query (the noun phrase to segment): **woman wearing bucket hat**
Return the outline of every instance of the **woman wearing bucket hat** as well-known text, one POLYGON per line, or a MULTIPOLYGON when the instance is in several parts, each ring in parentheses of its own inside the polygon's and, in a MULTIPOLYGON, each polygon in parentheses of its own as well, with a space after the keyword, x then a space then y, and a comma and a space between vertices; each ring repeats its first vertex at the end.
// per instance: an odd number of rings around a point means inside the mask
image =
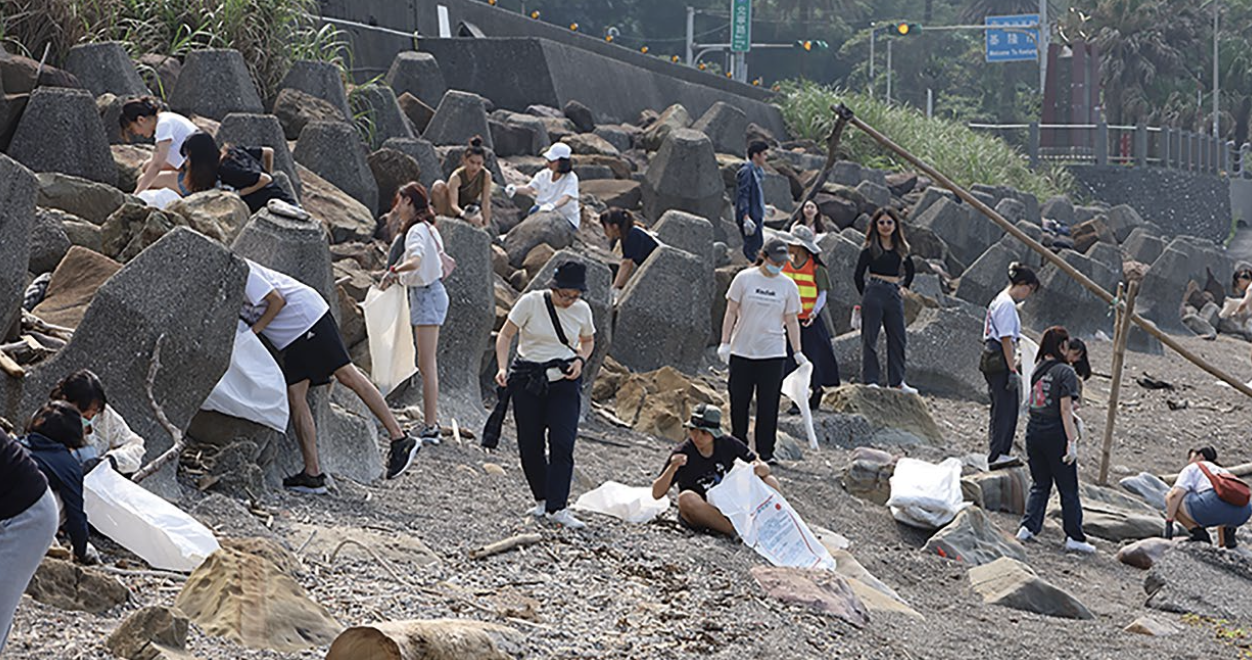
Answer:
MULTIPOLYGON (((830 334, 821 313, 826 303, 829 286, 829 274, 819 258, 820 250, 816 243, 813 230, 803 225, 795 225, 789 234, 782 236, 789 245, 791 259, 784 268, 784 274, 796 283, 800 295, 801 309, 799 316, 801 345, 803 353, 814 366, 810 382, 810 409, 817 410, 820 405, 823 387, 837 387, 840 383, 837 361, 833 351, 830 334)), ((798 367, 790 358, 785 373, 789 373, 798 367)))
POLYGON ((733 280, 726 296, 727 301, 718 356, 729 365, 729 392, 731 407, 732 435, 747 440, 750 403, 755 392, 757 407, 755 446, 762 459, 771 465, 776 464, 774 456, 779 402, 788 342, 798 364, 808 363, 801 346, 798 316, 801 310, 800 294, 795 282, 782 274, 789 257, 787 244, 779 238, 771 238, 763 245, 757 265, 740 272, 733 280))
POLYGON ((511 184, 506 187, 505 192, 511 199, 517 192, 534 197, 535 203, 528 215, 541 211, 556 211, 572 224, 575 229, 579 229, 581 217, 578 176, 573 172, 571 148, 566 144, 558 142, 552 145, 544 154, 547 164, 546 169, 537 172, 526 186, 518 187, 511 184))
MULTIPOLYGON (((586 290, 586 265, 571 261, 559 265, 547 290, 532 291, 518 299, 496 341, 497 372, 496 383, 506 391, 500 402, 505 405, 512 399, 521 464, 536 503, 531 513, 573 529, 585 527, 567 508, 574 463, 573 453, 580 415, 582 371, 593 351, 595 330, 591 308, 581 297, 586 290), (518 353, 509 370, 505 370, 514 335, 518 336, 518 353)), ((503 412, 498 406, 493 418, 502 420, 503 412)))

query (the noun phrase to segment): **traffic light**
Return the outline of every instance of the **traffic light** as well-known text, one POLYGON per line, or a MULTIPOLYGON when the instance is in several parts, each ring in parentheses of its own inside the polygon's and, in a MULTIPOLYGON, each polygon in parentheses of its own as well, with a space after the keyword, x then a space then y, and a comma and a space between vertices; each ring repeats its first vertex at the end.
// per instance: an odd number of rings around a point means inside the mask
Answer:
POLYGON ((907 36, 922 32, 922 25, 917 23, 900 22, 895 25, 895 32, 901 36, 907 36))
POLYGON ((828 43, 822 40, 798 40, 795 44, 796 47, 808 52, 810 52, 815 49, 824 50, 829 48, 828 43))

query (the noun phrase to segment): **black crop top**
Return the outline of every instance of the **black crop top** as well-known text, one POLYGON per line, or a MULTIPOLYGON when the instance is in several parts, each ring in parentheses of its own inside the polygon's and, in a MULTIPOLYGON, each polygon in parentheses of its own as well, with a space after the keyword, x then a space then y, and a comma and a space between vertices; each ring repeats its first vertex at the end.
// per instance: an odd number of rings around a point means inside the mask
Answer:
POLYGON ((902 258, 896 250, 884 251, 877 259, 873 259, 869 248, 864 248, 860 254, 856 268, 854 277, 858 292, 864 293, 865 285, 865 276, 867 269, 871 275, 878 275, 886 277, 900 277, 903 263, 903 279, 900 284, 907 289, 914 279, 915 269, 911 258, 902 258))

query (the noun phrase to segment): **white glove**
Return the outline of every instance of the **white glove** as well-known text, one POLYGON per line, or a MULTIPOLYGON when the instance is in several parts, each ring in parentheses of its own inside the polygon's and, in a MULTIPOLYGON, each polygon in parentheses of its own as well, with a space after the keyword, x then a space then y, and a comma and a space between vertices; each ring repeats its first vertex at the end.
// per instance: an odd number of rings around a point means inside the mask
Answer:
POLYGON ((1067 445, 1067 451, 1062 460, 1067 464, 1074 464, 1078 458, 1077 453, 1076 442, 1071 441, 1067 445))
POLYGON ((617 288, 611 288, 611 306, 617 306, 621 295, 622 290, 617 288))
POLYGON ((515 195, 518 187, 514 184, 509 184, 505 186, 505 193, 508 198, 513 198, 515 195))
POLYGON ((724 363, 728 364, 729 362, 731 351, 731 346, 727 342, 719 345, 717 352, 718 358, 724 363))
POLYGON ((539 212, 551 212, 555 210, 555 205, 552 203, 546 203, 539 206, 539 212))
POLYGON ((746 236, 751 236, 755 235, 757 230, 756 223, 750 218, 745 218, 742 224, 744 232, 746 236))
POLYGON ((793 358, 799 368, 809 363, 809 359, 802 353, 795 353, 793 358))
POLYGON ((84 556, 85 557, 79 558, 79 563, 86 565, 97 565, 101 563, 101 558, 96 548, 90 543, 88 543, 84 556))
POLYGON ((859 305, 853 307, 853 309, 850 320, 850 325, 853 330, 860 330, 862 327, 862 320, 861 309, 859 305))

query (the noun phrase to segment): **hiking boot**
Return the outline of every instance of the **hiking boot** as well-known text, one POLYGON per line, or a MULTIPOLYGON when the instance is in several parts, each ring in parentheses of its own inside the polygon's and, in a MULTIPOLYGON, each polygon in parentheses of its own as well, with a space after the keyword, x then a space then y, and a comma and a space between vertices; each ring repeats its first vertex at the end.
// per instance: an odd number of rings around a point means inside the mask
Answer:
POLYGON ((423 428, 419 436, 422 443, 428 445, 441 445, 441 428, 437 425, 430 425, 423 428))
POLYGON ((311 219, 310 213, 299 207, 279 199, 272 199, 267 202, 266 207, 271 213, 293 219, 306 221, 311 219))
POLYGON ((566 508, 553 513, 546 514, 546 520, 553 522, 568 528, 577 530, 585 528, 586 524, 579 520, 566 508))
POLYGON ((530 515, 536 518, 543 518, 546 514, 546 500, 536 501, 535 505, 529 512, 530 515))
POLYGON ((1033 541, 1036 539, 1036 535, 1024 526, 1021 526, 1017 532, 1015 538, 1020 542, 1024 543, 1033 541))
POLYGON ((1095 546, 1085 541, 1077 541, 1071 538, 1067 537, 1064 547, 1065 551, 1070 552, 1074 552, 1082 554, 1094 554, 1096 550, 1095 546))
POLYGON ((392 479, 397 478, 407 470, 412 464, 423 445, 406 433, 403 437, 391 442, 388 461, 386 479, 392 479))
POLYGON ((1206 528, 1198 526, 1188 531, 1190 535, 1186 542, 1197 542, 1201 543, 1212 544, 1212 539, 1206 528))
POLYGON ((1224 539, 1224 548, 1232 550, 1238 547, 1237 535, 1238 527, 1227 526, 1222 528, 1224 539))
POLYGON ((302 471, 283 479, 283 488, 296 492, 308 494, 325 494, 329 491, 326 486, 326 479, 324 474, 320 474, 316 476, 310 476, 306 472, 302 471))

